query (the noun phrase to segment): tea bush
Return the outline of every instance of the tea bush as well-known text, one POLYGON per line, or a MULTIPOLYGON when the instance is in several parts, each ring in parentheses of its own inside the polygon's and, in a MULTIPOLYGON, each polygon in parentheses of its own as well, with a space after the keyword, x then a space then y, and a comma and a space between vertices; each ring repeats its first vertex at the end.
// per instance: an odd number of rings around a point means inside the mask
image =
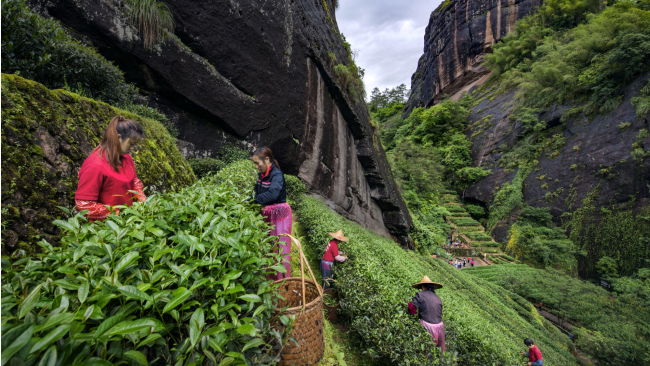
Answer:
POLYGON ((448 220, 455 224, 459 226, 480 226, 480 223, 477 221, 468 217, 469 218, 459 217, 460 218, 454 217, 452 217, 448 220))
POLYGON ((368 353, 388 363, 403 365, 439 364, 445 362, 435 350, 430 337, 415 317, 407 314, 406 305, 416 291, 410 287, 425 275, 446 286, 437 292, 442 299, 444 307, 443 320, 446 327, 448 358, 456 357, 458 364, 523 365, 525 360, 518 352, 523 349, 522 338, 531 337, 544 351, 544 356, 549 364, 566 365, 576 364, 573 358, 561 345, 569 341, 566 336, 553 332, 551 325, 535 318, 527 301, 510 292, 452 268, 446 261, 404 250, 391 240, 369 231, 337 215, 323 203, 311 197, 306 197, 295 207, 301 224, 307 231, 309 242, 318 245, 315 249, 320 256, 330 238, 327 233, 340 229, 350 239, 350 243, 341 243, 340 249, 348 254, 349 260, 336 266, 335 273, 342 296, 341 307, 351 323, 351 329, 359 333, 365 344, 368 353), (427 361, 427 353, 434 353, 432 361, 427 361))
POLYGON ((43 84, 52 89, 60 89, 67 85, 83 90, 91 97, 115 105, 129 105, 136 92, 135 86, 126 83, 122 71, 102 56, 94 49, 81 43, 70 36, 56 20, 44 18, 34 13, 25 5, 24 0, 2 0, 2 44, 1 48, 2 60, 2 73, 16 74, 43 84))
MULTIPOLYGON (((2 363, 35 365, 74 364, 100 365, 127 364, 131 365, 198 364, 228 365, 271 364, 277 351, 266 342, 274 341, 278 348, 283 336, 269 326, 277 288, 264 278, 267 266, 273 271, 284 271, 284 267, 275 264, 279 256, 269 253, 274 244, 257 206, 248 204, 248 192, 256 177, 251 162, 245 161, 235 163, 212 176, 174 193, 151 195, 145 203, 135 203, 132 207, 120 206, 120 216, 111 215, 103 222, 88 223, 81 214, 53 222, 65 232, 58 248, 41 241, 42 254, 12 262, 3 257, 2 296, 2 363)), ((288 325, 290 320, 284 316, 281 320, 288 325)))
POLYGON ((215 173, 221 170, 226 164, 221 160, 213 158, 189 158, 188 162, 197 178, 201 178, 205 176, 209 173, 215 173))
MULTIPOLYGON (((561 271, 536 269, 525 265, 504 264, 497 267, 485 266, 466 269, 467 273, 497 284, 505 289, 512 291, 536 303, 542 302, 546 306, 552 308, 551 312, 560 318, 585 328, 585 331, 572 331, 577 337, 578 346, 603 365, 642 365, 646 363, 645 358, 650 350, 650 335, 647 330, 649 325, 650 313, 646 304, 640 301, 641 297, 637 295, 627 296, 624 285, 614 286, 614 291, 623 290, 613 295, 602 287, 568 276, 561 271)), ((650 293, 650 281, 645 281, 645 292, 650 293)))

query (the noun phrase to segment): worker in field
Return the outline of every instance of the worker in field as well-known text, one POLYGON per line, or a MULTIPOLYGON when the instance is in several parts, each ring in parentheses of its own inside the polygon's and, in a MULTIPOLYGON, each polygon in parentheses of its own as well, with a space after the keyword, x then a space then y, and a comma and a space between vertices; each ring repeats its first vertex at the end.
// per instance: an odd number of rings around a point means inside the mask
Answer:
MULTIPOLYGON (((257 183, 255 184, 253 200, 262 206, 262 214, 264 221, 273 224, 270 235, 273 236, 284 234, 291 234, 292 230, 292 212, 291 208, 286 201, 286 184, 283 172, 281 171, 278 163, 274 157, 272 151, 267 147, 260 147, 253 152, 251 159, 259 173, 257 183)), ((281 236, 279 240, 277 252, 283 256, 282 263, 286 270, 285 274, 280 273, 269 275, 269 279, 280 280, 290 276, 291 267, 290 264, 291 242, 289 237, 285 236, 281 236)))
POLYGON ((141 202, 146 200, 143 183, 138 179, 134 161, 130 154, 136 146, 145 136, 143 128, 135 121, 119 116, 115 116, 110 120, 102 140, 86 159, 78 172, 78 188, 75 194, 75 206, 80 211, 85 211, 89 221, 103 221, 110 213, 119 214, 118 208, 106 208, 121 205, 131 206, 135 199, 141 202))
POLYGON ((444 287, 440 284, 432 281, 425 275, 420 282, 412 285, 412 288, 421 289, 411 301, 408 305, 408 312, 413 315, 419 312, 420 322, 430 334, 435 344, 440 348, 442 352, 446 352, 444 324, 442 321, 442 314, 443 308, 442 301, 439 296, 435 293, 435 290, 444 287))
POLYGON ((521 352, 522 355, 526 355, 529 359, 528 366, 543 366, 543 363, 541 351, 539 349, 529 337, 524 340, 524 344, 528 347, 529 351, 527 352, 521 352))
POLYGON ((346 261, 345 253, 339 252, 339 248, 338 246, 340 242, 349 242, 348 238, 344 236, 342 230, 332 233, 328 233, 333 239, 328 244, 320 264, 323 283, 323 288, 326 289, 330 287, 330 281, 332 278, 332 272, 335 261, 342 262, 346 261))

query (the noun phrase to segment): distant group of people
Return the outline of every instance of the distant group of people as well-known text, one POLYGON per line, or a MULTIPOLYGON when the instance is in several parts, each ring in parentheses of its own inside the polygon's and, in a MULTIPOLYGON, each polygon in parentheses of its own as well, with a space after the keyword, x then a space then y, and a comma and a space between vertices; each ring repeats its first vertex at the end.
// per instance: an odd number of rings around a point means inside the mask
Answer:
POLYGON ((449 241, 444 243, 443 246, 443 248, 449 249, 454 248, 458 248, 464 245, 463 244, 458 238, 456 241, 449 240, 449 241))
POLYGON ((463 269, 461 268, 466 267, 469 265, 474 268, 474 262, 473 258, 469 257, 465 258, 463 258, 451 259, 448 263, 458 269, 463 269))

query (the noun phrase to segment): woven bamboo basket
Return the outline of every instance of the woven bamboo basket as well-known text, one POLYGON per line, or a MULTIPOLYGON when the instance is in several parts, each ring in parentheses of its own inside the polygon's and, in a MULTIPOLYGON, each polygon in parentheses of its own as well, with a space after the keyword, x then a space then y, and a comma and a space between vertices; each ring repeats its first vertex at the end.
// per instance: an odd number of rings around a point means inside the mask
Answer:
MULTIPOLYGON (((279 294, 286 300, 280 300, 277 307, 274 311, 279 315, 295 315, 295 323, 290 335, 298 342, 299 346, 290 341, 286 342, 281 352, 282 360, 276 364, 280 366, 289 365, 315 365, 321 360, 324 353, 323 311, 322 289, 319 284, 312 280, 305 278, 304 267, 303 263, 307 264, 307 267, 312 278, 315 278, 303 252, 299 241, 289 234, 283 234, 289 237, 299 249, 300 255, 301 277, 292 277, 276 281, 274 283, 284 283, 279 290, 279 294), (280 310, 285 307, 289 307, 284 312, 280 310)), ((271 324, 275 327, 281 327, 280 321, 276 320, 271 324)))

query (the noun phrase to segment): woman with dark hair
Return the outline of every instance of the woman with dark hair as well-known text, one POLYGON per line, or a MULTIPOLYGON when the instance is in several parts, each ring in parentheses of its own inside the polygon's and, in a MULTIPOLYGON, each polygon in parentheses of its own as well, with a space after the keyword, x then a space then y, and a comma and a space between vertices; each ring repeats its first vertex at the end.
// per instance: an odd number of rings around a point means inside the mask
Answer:
MULTIPOLYGON (((262 205, 262 214, 264 221, 274 224, 270 234, 272 236, 283 234, 291 234, 292 230, 292 212, 290 207, 286 202, 286 184, 283 173, 273 155, 272 151, 267 147, 263 146, 254 151, 251 158, 258 172, 258 180, 254 188, 254 201, 262 205)), ((280 280, 290 276, 290 264, 291 242, 287 236, 281 236, 279 244, 278 253, 283 255, 283 259, 282 263, 286 270, 286 274, 279 273, 272 277, 276 280, 280 280)))
MULTIPOLYGON (((146 197, 143 191, 144 186, 137 176, 133 160, 129 153, 140 141, 145 135, 141 126, 135 121, 120 116, 116 116, 111 119, 101 142, 92 152, 84 162, 78 174, 79 178, 78 188, 75 195, 76 208, 81 211, 88 210, 87 215, 90 221, 103 220, 112 212, 105 206, 131 205, 133 200, 145 201, 146 197), (135 194, 128 191, 135 191, 139 193, 135 194)), ((119 214, 119 210, 115 209, 116 214, 119 214)))
POLYGON ((425 275, 420 282, 412 285, 412 288, 421 289, 408 305, 408 310, 411 315, 415 315, 419 311, 420 322, 430 334, 435 344, 440 347, 442 352, 446 351, 444 324, 442 321, 442 312, 443 308, 442 301, 439 296, 435 293, 435 290, 444 287, 440 284, 432 281, 425 275))

